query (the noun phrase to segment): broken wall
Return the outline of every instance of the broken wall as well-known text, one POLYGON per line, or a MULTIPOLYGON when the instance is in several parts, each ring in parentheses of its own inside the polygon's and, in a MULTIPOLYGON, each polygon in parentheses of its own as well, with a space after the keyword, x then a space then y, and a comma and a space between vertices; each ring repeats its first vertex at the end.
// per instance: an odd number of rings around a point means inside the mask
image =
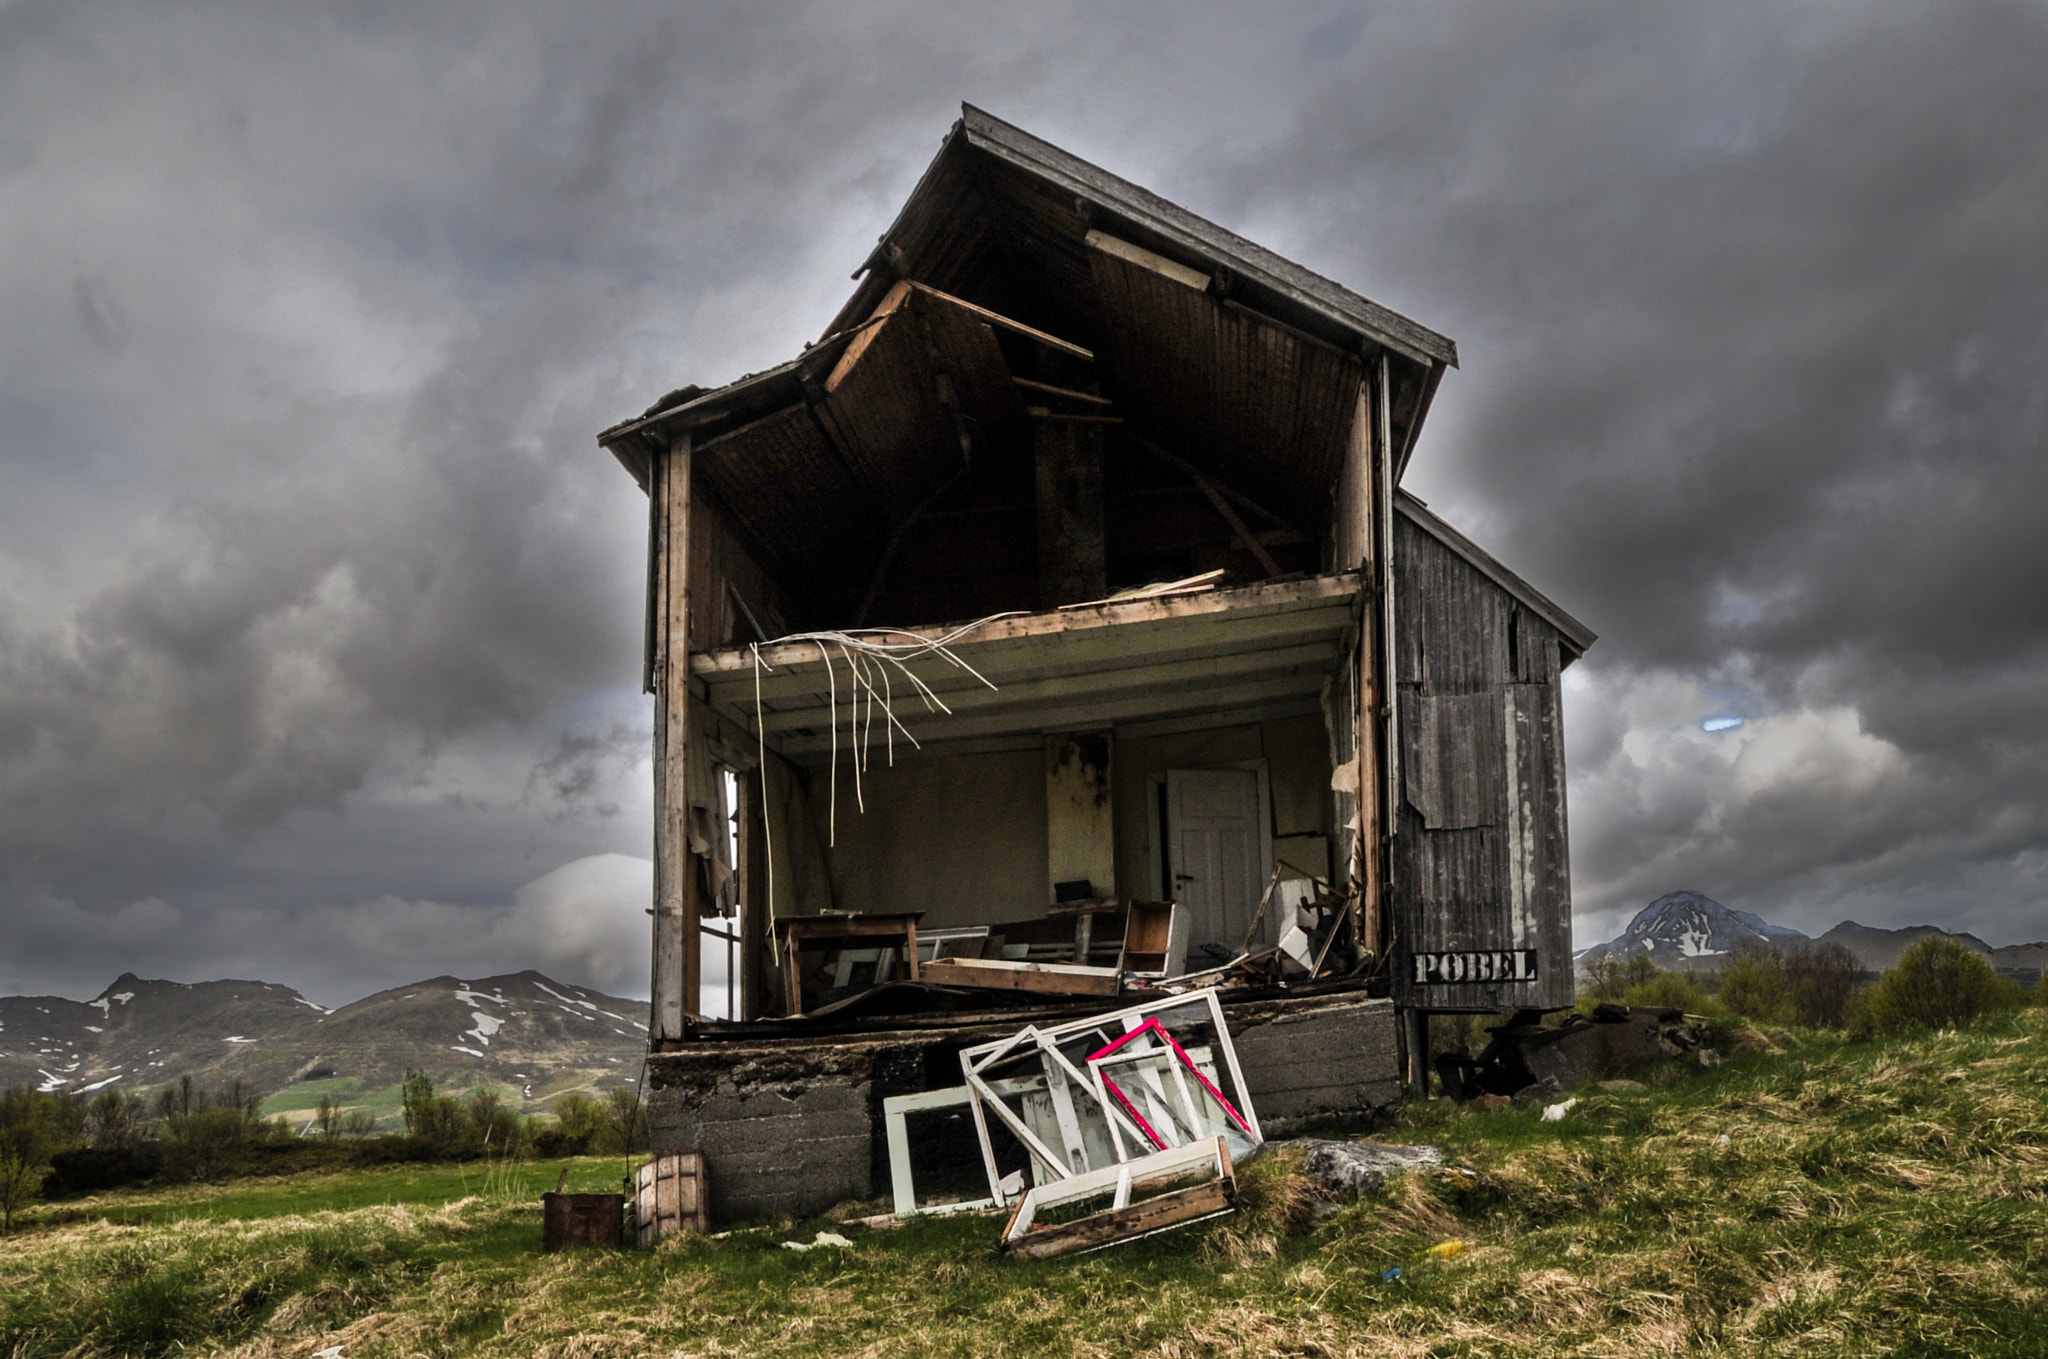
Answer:
MULTIPOLYGON (((905 1033, 699 1044, 649 1057, 647 1102, 654 1153, 698 1149, 705 1153, 711 1215, 715 1225, 778 1216, 807 1217, 848 1199, 869 1199, 887 1192, 890 1185, 883 1103, 888 1097, 960 1085, 959 1049, 1013 1032, 1023 1020, 1013 1017, 1000 1023, 958 1027, 941 1033, 905 1033)), ((1290 1136, 1314 1119, 1371 1113, 1399 1100, 1393 1005, 1352 994, 1259 1002, 1224 1007, 1248 1091, 1267 1137, 1290 1136)))

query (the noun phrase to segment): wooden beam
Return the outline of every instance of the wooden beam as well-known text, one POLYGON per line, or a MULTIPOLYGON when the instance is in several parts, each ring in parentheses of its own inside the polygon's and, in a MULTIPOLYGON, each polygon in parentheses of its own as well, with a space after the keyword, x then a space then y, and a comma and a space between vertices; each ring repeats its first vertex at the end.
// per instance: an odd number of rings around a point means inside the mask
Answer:
MULTIPOLYGON (((824 382, 824 390, 829 394, 837 389, 884 328, 881 324, 873 324, 864 328, 847 347, 824 382)), ((871 322, 882 322, 899 309, 911 294, 912 286, 908 281, 900 280, 892 285, 869 318, 871 322)))
POLYGON ((688 1019, 697 1016, 701 945, 697 927, 696 874, 688 849, 689 585, 691 434, 686 430, 676 438, 661 466, 656 486, 661 497, 659 646, 656 664, 655 841, 655 889, 650 1038, 652 1046, 686 1037, 688 1019))
POLYGON ((1241 540, 1271 578, 1284 574, 1269 552, 1238 515, 1212 481, 1201 473, 1192 473, 1194 482, 1239 540, 1241 540))
MULTIPOLYGON (((986 623, 955 645, 962 650, 980 649, 999 642, 1019 642, 1053 635, 1226 614, 1234 620, 1320 607, 1332 601, 1354 599, 1360 592, 1360 580, 1349 574, 1260 584, 1189 595, 1107 602, 1099 606, 1067 612, 1051 611, 1002 617, 986 623)), ((749 648, 729 648, 691 658, 693 672, 707 677, 745 674, 751 683, 752 660, 749 648)), ((817 647, 809 643, 793 643, 762 649, 762 658, 774 669, 818 661, 817 647)), ((905 641, 913 634, 935 638, 945 635, 947 627, 936 624, 913 629, 871 630, 869 634, 882 641, 905 641)))
MULTIPOLYGON (((981 648, 963 645, 962 658, 999 687, 1082 672, 1122 670, 1322 641, 1332 654, 1353 620, 1354 606, 1346 600, 1310 610, 1204 621, 1206 626, 1139 625, 1127 630, 1095 630, 1032 642, 1008 642, 981 648)), ((771 713, 792 701, 815 702, 830 689, 815 645, 804 662, 786 662, 761 677, 761 697, 771 713)), ((705 674, 700 669, 697 679, 715 710, 752 732, 756 721, 752 672, 705 674)), ((909 663, 914 673, 950 704, 954 694, 987 689, 979 680, 933 656, 909 663)), ((893 690, 905 693, 906 680, 891 667, 893 690)), ((845 684, 845 663, 834 652, 833 663, 841 684, 845 684)))
MULTIPOLYGON (((1159 445, 1130 431, 1127 426, 1117 430, 1118 435, 1130 444, 1189 476, 1202 475, 1196 467, 1159 445)), ((1221 491, 1244 508, 1270 521, 1278 527, 1297 532, 1291 523, 1232 487, 1219 485, 1221 491)))
POLYGON ((997 325, 1028 338, 1044 346, 1092 363, 1095 357, 1092 351, 946 293, 924 284, 906 280, 911 288, 965 310, 992 324, 997 325))
POLYGON ((1021 377, 1012 376, 1012 382, 1020 387, 1058 397, 1097 405, 1108 406, 1114 404, 1110 398, 1091 393, 1073 390, 1021 377))
MULTIPOLYGON (((1382 659, 1392 653, 1381 641, 1382 611, 1368 608, 1361 623, 1357 653, 1349 662, 1357 667, 1358 834, 1354 838, 1351 880, 1358 892, 1358 940, 1376 961, 1384 956, 1385 929, 1384 830, 1392 809, 1381 773, 1381 693, 1391 677, 1382 673, 1382 659)), ((1373 568, 1384 565, 1390 546, 1380 538, 1380 526, 1386 519, 1379 504, 1385 479, 1374 475, 1385 453, 1381 401, 1376 381, 1382 363, 1361 382, 1343 482, 1359 502, 1339 509, 1370 580, 1385 588, 1384 572, 1373 568)))
MULTIPOLYGON (((1115 695, 1311 667, 1328 667, 1334 648, 1327 640, 1309 643, 1152 665, 1135 665, 1113 670, 1090 669, 1040 679, 1005 683, 993 690, 978 685, 942 695, 954 715, 1046 703, 1081 702, 1105 694, 1115 695)), ((765 712, 764 725, 771 738, 782 731, 825 726, 831 694, 822 688, 803 696, 816 701, 765 712)), ((928 713, 921 699, 900 678, 891 691, 891 704, 906 725, 945 724, 947 715, 928 713)), ((852 720, 853 708, 847 688, 853 681, 841 673, 837 720, 844 726, 852 720)))
POLYGON ((1087 246, 1199 292, 1207 292, 1212 278, 1208 273, 1188 266, 1101 231, 1090 229, 1083 240, 1087 246))

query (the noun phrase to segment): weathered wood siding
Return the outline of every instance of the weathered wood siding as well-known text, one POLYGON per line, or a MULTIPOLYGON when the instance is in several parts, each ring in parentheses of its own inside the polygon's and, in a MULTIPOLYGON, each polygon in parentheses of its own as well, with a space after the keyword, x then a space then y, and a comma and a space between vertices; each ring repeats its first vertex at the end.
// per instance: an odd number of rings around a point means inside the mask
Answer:
POLYGON ((1401 1005, 1436 1010, 1563 1006, 1572 1003, 1571 916, 1560 696, 1560 633, 1405 514, 1395 525, 1396 652, 1401 788, 1392 853, 1394 999, 1401 1005), (1498 956, 1535 952, 1535 980, 1417 981, 1416 954, 1494 954, 1494 959, 1457 968, 1512 978, 1517 971, 1498 956))

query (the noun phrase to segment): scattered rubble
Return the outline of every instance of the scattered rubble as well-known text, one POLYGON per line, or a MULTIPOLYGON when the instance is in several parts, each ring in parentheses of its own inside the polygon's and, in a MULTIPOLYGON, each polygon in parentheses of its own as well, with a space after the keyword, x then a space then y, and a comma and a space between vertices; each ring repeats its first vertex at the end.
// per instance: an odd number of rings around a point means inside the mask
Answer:
POLYGON ((1584 1080, 1614 1080, 1655 1058, 1694 1052, 1702 1065, 1715 1065, 1720 1057, 1705 1045, 1704 1022, 1670 1008, 1601 1004, 1588 1016, 1569 1014, 1561 1025, 1545 1025, 1539 1012, 1519 1011, 1506 1023, 1492 1028, 1490 1041, 1476 1057, 1450 1053, 1436 1058, 1436 1068, 1446 1094, 1459 1102, 1487 1100, 1483 1107, 1497 1107, 1492 1100, 1556 1098, 1584 1080))
POLYGON ((1340 1198, 1355 1198, 1375 1191, 1390 1178, 1407 1170, 1443 1166, 1444 1158, 1437 1148, 1425 1145, 1391 1145, 1363 1142, 1336 1142, 1313 1139, 1298 1139, 1269 1145, 1269 1149, 1299 1148, 1304 1150, 1299 1172, 1327 1194, 1340 1198))

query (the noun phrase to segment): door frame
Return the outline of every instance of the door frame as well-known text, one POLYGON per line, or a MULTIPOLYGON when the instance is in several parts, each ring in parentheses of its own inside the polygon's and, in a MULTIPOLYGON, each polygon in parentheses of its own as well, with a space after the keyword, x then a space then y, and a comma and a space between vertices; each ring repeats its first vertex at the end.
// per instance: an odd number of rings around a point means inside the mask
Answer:
MULTIPOLYGON (((1165 789, 1169 770, 1161 769, 1148 773, 1145 822, 1149 880, 1157 901, 1173 900, 1166 877, 1165 789)), ((1268 762, 1263 758, 1175 767, 1180 772, 1249 771, 1255 773, 1257 781, 1259 868, 1260 891, 1271 878, 1274 868, 1271 798, 1268 762)), ((1271 932, 1273 921, 1262 922, 1262 932, 1271 932)))

